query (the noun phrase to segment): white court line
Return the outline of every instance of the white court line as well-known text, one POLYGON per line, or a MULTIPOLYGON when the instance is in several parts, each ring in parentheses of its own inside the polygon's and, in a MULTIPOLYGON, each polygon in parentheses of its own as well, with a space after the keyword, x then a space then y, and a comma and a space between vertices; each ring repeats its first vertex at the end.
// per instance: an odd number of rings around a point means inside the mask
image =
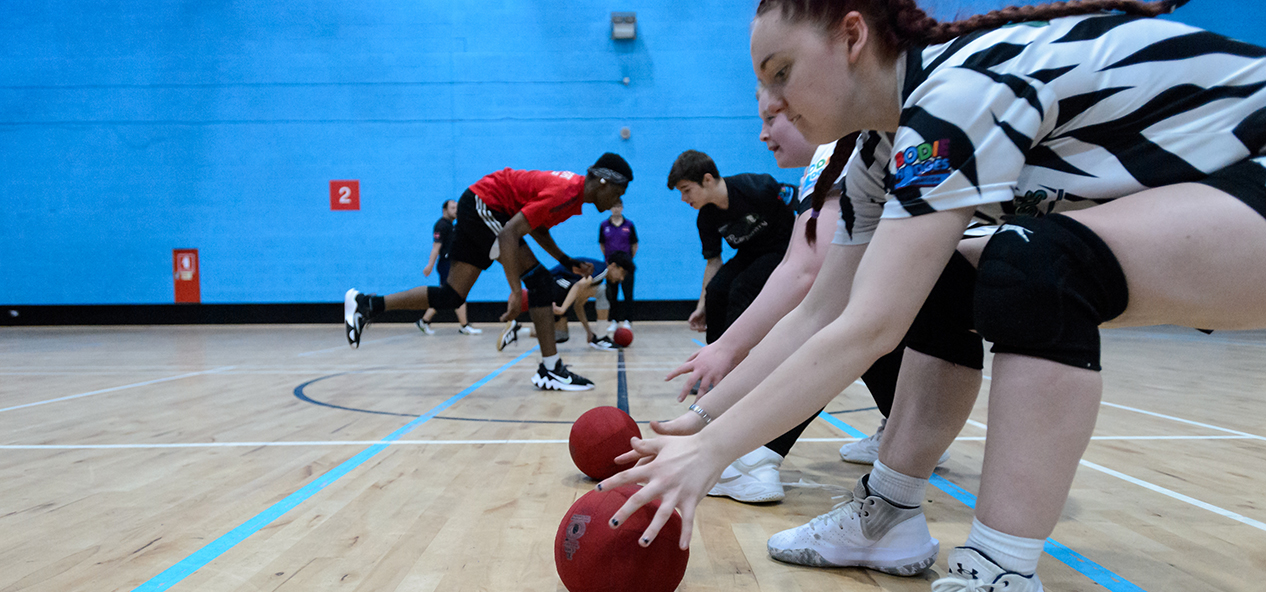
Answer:
MULTIPOLYGON (((1121 473, 1086 460, 1082 459, 1080 465, 1099 471, 1180 501, 1188 503, 1261 530, 1266 531, 1266 523, 1261 522, 1151 483, 1121 473)), ((1229 437, 1210 436, 1200 437, 1185 437, 1181 436, 1163 437, 1092 437, 1091 440, 1115 440, 1136 439, 1140 440, 1185 439, 1262 439, 1251 434, 1239 433, 1243 436, 1229 437)), ((987 430, 987 425, 969 420, 973 424, 987 430)))
MULTIPOLYGON (((0 450, 54 450, 105 449, 169 449, 192 448, 259 447, 315 447, 379 445, 385 442, 378 440, 368 441, 301 441, 177 443, 135 444, 92 444, 76 445, 66 444, 0 445, 0 450)), ((505 439, 501 440, 394 440, 385 444, 392 445, 476 445, 517 444, 566 444, 569 440, 559 439, 531 440, 527 439, 505 439)), ((1205 439, 1209 440, 1244 439, 1238 436, 1106 436, 1091 438, 1095 440, 1186 440, 1205 439)), ((799 442, 825 442, 829 443, 854 442, 860 438, 800 438, 799 442)), ((985 437, 958 437, 955 441, 984 441, 985 437)))
POLYGON ((1081 460, 1080 464, 1161 494, 1190 504, 1264 531, 1266 531, 1266 523, 1261 522, 1173 491, 1085 460, 1081 460))
POLYGON ((1102 402, 1101 404, 1105 406, 1126 410, 1151 416, 1188 424, 1229 433, 1248 438, 1262 440, 1266 440, 1266 437, 1203 423, 1148 411, 1140 409, 1112 403, 1102 402))
MULTIPOLYGON (((349 350, 354 349, 349 346, 338 346, 334 347, 295 354, 296 357, 301 357, 340 350, 349 350)), ((381 343, 403 339, 407 337, 416 337, 412 335, 399 335, 395 336, 369 341, 362 341, 361 345, 376 343, 381 343)))
POLYGON ((219 442, 197 443, 141 444, 60 445, 0 445, 0 450, 43 450, 118 449, 175 449, 184 448, 279 447, 292 447, 305 446, 312 447, 386 445, 474 445, 497 444, 566 444, 569 440, 508 440, 400 440, 384 441, 380 440, 360 441, 320 441, 298 442, 219 442))
POLYGON ((0 408, 0 412, 4 412, 85 397, 159 383, 212 373, 234 368, 234 366, 226 366, 220 368, 168 377, 104 389, 57 398, 4 408, 0 408))

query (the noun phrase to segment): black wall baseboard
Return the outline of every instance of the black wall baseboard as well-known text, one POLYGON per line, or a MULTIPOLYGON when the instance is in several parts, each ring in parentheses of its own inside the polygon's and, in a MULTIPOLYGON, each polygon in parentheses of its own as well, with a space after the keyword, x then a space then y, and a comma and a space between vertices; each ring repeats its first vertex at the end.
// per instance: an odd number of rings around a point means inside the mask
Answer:
MULTIPOLYGON (((164 304, 142 305, 0 305, 0 326, 99 325, 244 324, 339 323, 343 316, 343 303, 270 303, 266 304, 164 304)), ((694 300, 634 301, 629 315, 633 321, 686 320, 697 304, 694 300)), ((468 307, 469 321, 473 323, 494 323, 505 310, 505 302, 469 302, 468 307)), ((422 316, 423 311, 390 311, 374 317, 374 322, 412 323, 422 316)), ((437 312, 434 322, 457 322, 452 310, 437 312)), ((586 310, 591 321, 597 318, 591 301, 586 310)))

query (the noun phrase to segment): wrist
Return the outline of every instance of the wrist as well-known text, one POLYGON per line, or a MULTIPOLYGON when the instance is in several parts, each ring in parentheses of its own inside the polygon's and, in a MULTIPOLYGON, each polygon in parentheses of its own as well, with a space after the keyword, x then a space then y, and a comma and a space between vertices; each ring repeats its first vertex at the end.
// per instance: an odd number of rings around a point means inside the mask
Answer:
POLYGON ((704 426, 708 425, 713 421, 713 417, 705 410, 696 403, 689 406, 687 409, 697 415, 703 422, 704 426))

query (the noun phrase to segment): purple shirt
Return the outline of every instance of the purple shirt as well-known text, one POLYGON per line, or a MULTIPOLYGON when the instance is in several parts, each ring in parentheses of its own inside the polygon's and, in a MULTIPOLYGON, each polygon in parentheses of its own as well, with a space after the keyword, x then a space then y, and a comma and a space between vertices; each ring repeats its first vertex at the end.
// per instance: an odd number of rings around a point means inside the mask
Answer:
POLYGON ((608 255, 613 252, 621 251, 632 255, 632 245, 639 243, 634 225, 628 218, 624 218, 621 225, 617 226, 611 223, 610 219, 604 221, 600 224, 599 243, 604 246, 604 250, 608 255))

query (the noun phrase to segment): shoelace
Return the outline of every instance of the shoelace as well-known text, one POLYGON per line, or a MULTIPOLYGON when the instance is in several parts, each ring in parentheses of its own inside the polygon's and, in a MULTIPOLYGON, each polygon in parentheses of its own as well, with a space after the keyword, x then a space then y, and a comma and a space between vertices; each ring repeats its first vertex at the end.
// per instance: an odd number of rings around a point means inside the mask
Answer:
POLYGON ((810 521, 810 525, 830 523, 833 522, 838 525, 842 523, 842 514, 848 514, 853 517, 861 514, 861 503, 856 500, 851 492, 844 495, 832 496, 833 500, 847 497, 847 500, 835 504, 831 510, 823 514, 816 517, 810 521))

